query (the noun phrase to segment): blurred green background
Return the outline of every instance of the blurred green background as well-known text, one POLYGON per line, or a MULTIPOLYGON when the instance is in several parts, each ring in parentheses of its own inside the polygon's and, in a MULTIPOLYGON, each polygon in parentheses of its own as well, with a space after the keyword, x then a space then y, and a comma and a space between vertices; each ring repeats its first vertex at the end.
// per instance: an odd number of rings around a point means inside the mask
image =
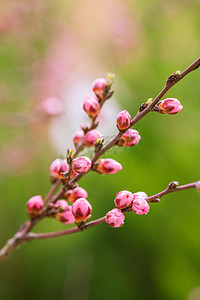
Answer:
MULTIPOLYGON (((90 78, 90 84, 97 77, 104 77, 109 70, 116 74, 115 91, 115 99, 122 109, 127 109, 133 116, 142 102, 157 95, 165 83, 168 76, 175 71, 184 69, 199 57, 200 35, 199 1, 124 0, 114 1, 38 1, 29 4, 24 0, 8 0, 0 9, 0 197, 1 204, 0 217, 0 233, 2 246, 7 240, 27 218, 25 204, 31 196, 39 194, 45 196, 50 187, 48 171, 50 163, 61 154, 50 139, 48 132, 53 121, 51 117, 41 122, 31 124, 32 115, 40 100, 48 96, 58 96, 64 99, 64 92, 72 83, 76 89, 77 78, 90 78)), ((194 189, 165 196, 159 204, 152 204, 149 214, 145 216, 138 216, 131 213, 126 214, 125 225, 119 229, 113 229, 104 224, 75 235, 25 244, 0 266, 0 300, 23 299, 67 299, 72 300, 127 299, 200 300, 200 195, 194 189)), ((123 165, 123 170, 112 176, 103 176, 91 173, 80 181, 80 185, 88 190, 88 199, 93 207, 93 219, 103 216, 114 206, 113 199, 118 191, 126 189, 133 192, 144 191, 149 195, 155 194, 165 188, 170 181, 176 180, 183 184, 200 179, 199 170, 200 142, 199 138, 200 120, 200 71, 196 70, 171 89, 167 95, 179 99, 184 108, 180 114, 174 116, 151 113, 138 123, 136 127, 142 137, 141 142, 134 148, 117 150, 108 154, 123 165)), ((67 228, 55 220, 46 220, 37 225, 36 231, 46 232, 67 228)), ((66 132, 69 125, 66 119, 66 132)), ((116 132, 114 123, 112 132, 116 132)))

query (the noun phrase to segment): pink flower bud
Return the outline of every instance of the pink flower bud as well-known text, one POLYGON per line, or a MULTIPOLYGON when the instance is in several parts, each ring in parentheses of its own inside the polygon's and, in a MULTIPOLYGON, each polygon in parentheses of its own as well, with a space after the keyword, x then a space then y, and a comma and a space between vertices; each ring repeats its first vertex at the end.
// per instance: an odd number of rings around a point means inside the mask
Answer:
POLYGON ((89 116, 93 118, 97 116, 100 110, 100 105, 98 101, 94 96, 88 95, 84 98, 83 108, 88 115, 89 116))
POLYGON ((162 113, 172 114, 176 114, 181 111, 183 107, 177 99, 173 98, 168 98, 163 100, 158 104, 159 110, 159 112, 162 113))
POLYGON ((73 189, 73 196, 74 200, 73 202, 80 198, 82 198, 87 199, 88 195, 87 191, 84 189, 80 187, 77 187, 73 189))
POLYGON ((51 116, 61 114, 63 110, 63 104, 61 100, 57 98, 53 97, 49 97, 42 101, 40 107, 41 105, 41 108, 45 114, 51 116))
POLYGON ((92 210, 92 208, 90 204, 86 199, 82 198, 80 198, 73 203, 72 208, 72 212, 74 216, 77 223, 85 222, 86 221, 90 218, 92 210))
POLYGON ((199 181, 197 182, 196 183, 196 188, 198 191, 199 193, 200 191, 200 181, 199 181))
POLYGON ((74 202, 73 199, 74 201, 73 194, 73 190, 67 190, 64 194, 64 198, 65 196, 66 200, 72 203, 74 202))
POLYGON ((91 166, 91 160, 87 157, 83 157, 85 156, 74 159, 73 164, 73 170, 78 173, 82 174, 87 172, 90 168, 91 166))
POLYGON ((84 139, 84 144, 89 147, 92 146, 94 146, 97 140, 97 139, 101 137, 101 133, 97 130, 93 129, 93 130, 88 131, 85 136, 84 139))
POLYGON ((122 165, 113 159, 106 158, 108 159, 101 159, 96 162, 94 166, 94 168, 98 173, 105 174, 112 174, 116 173, 122 169, 122 165))
POLYGON ((118 129, 121 130, 127 129, 130 125, 131 121, 131 117, 127 110, 123 110, 125 111, 121 111, 117 116, 116 120, 118 129))
POLYGON ((106 85, 107 82, 106 81, 104 78, 98 78, 93 82, 93 86, 92 88, 94 92, 97 97, 97 98, 102 99, 106 85))
POLYGON ((28 200, 26 206, 27 204, 27 210, 28 214, 31 218, 35 218, 39 213, 42 208, 43 208, 44 204, 42 197, 39 195, 33 197, 28 200))
POLYGON ((123 191, 122 191, 118 193, 117 194, 114 201, 116 206, 121 209, 125 208, 131 205, 133 201, 133 196, 131 192, 125 190, 123 191))
POLYGON ((85 200, 88 196, 88 195, 87 191, 80 187, 77 187, 72 190, 69 190, 65 192, 65 197, 67 200, 68 201, 72 203, 76 201, 76 200, 80 198, 85 198, 85 200))
POLYGON ((120 146, 129 147, 127 146, 131 147, 135 146, 140 141, 141 137, 142 136, 140 136, 138 131, 133 129, 128 129, 122 136, 119 141, 118 144, 120 146))
POLYGON ((61 159, 57 159, 53 161, 50 167, 50 173, 51 177, 55 178, 59 178, 64 179, 64 176, 63 175, 69 171, 69 167, 66 160, 61 159))
POLYGON ((55 203, 55 207, 61 207, 65 210, 68 206, 68 203, 64 200, 59 200, 55 203))
POLYGON ((111 225, 110 226, 114 228, 121 227, 123 226, 125 217, 123 213, 122 213, 120 209, 116 208, 113 209, 106 214, 106 220, 107 224, 111 225))
POLYGON ((65 224, 71 224, 75 222, 75 220, 74 216, 72 212, 72 208, 73 207, 69 206, 65 209, 65 211, 61 213, 59 213, 56 215, 56 219, 65 224))
POLYGON ((80 130, 76 131, 73 137, 73 142, 75 146, 83 141, 84 134, 83 130, 80 130))
POLYGON ((133 201, 132 208, 133 212, 139 215, 143 215, 148 213, 150 208, 150 207, 147 201, 145 200, 147 197, 146 193, 142 192, 138 192, 133 194, 133 201))

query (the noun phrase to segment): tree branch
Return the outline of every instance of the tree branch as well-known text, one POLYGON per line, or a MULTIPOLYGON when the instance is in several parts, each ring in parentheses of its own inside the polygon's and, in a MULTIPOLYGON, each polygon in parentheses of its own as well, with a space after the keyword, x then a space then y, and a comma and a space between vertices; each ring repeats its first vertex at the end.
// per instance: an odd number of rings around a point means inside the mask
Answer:
MULTIPOLYGON (((57 231, 59 232, 43 233, 28 233, 24 236, 24 240, 27 241, 38 239, 46 239, 68 235, 82 231, 83 231, 92 227, 94 227, 105 222, 106 221, 105 216, 101 218, 90 222, 86 224, 82 227, 74 227, 67 230, 57 231)), ((197 182, 192 183, 184 185, 178 187, 176 182, 173 182, 169 184, 167 188, 159 193, 145 199, 149 202, 152 202, 157 199, 160 198, 169 193, 180 191, 193 188, 197 188, 196 187, 197 182)), ((132 210, 132 209, 131 205, 125 209, 122 209, 123 212, 128 212, 132 210)))
MULTIPOLYGON (((105 217, 99 219, 91 222, 82 227, 77 227, 62 231, 53 233, 48 233, 44 234, 40 233, 29 233, 32 228, 40 221, 46 216, 46 211, 47 207, 45 206, 41 213, 34 220, 29 220, 22 225, 17 232, 5 245, 0 252, 0 261, 2 261, 10 255, 21 243, 34 239, 39 239, 55 237, 70 234, 90 228, 105 222, 105 217)), ((144 110, 140 112, 138 111, 136 115, 132 120, 129 128, 133 126, 142 118, 148 113, 153 110, 152 109, 161 99, 173 85, 174 85, 192 71, 197 69, 200 65, 200 58, 199 58, 187 68, 182 73, 176 72, 169 77, 164 88, 162 90, 148 106, 144 110)), ((118 132, 116 136, 105 146, 98 152, 95 153, 92 159, 92 165, 101 156, 118 142, 121 137, 128 129, 127 130, 118 132)), ((184 186, 176 187, 168 186, 167 189, 153 196, 147 198, 147 201, 151 202, 169 193, 195 187, 196 183, 192 183, 184 186)), ((60 183, 59 181, 56 181, 52 187, 45 200, 45 205, 49 202, 55 202, 63 196, 64 192, 63 187, 53 198, 53 195, 57 188, 60 183)), ((79 175, 70 181, 69 180, 69 185, 73 183, 78 181, 83 175, 79 175)), ((91 127, 95 126, 95 120, 92 121, 91 127)), ((76 154, 82 149, 77 149, 76 154)))

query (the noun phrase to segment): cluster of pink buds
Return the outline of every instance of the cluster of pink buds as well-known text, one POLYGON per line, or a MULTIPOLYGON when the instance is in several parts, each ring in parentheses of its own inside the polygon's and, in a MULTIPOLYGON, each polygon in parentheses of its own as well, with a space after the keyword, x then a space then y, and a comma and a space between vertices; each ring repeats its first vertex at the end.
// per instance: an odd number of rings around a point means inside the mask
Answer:
POLYGON ((163 114, 167 113, 168 114, 176 114, 181 111, 183 107, 179 101, 180 100, 178 100, 174 98, 169 98, 165 99, 159 102, 156 107, 157 107, 159 112, 163 114))
POLYGON ((50 166, 50 176, 52 181, 53 181, 58 178, 63 179, 64 179, 64 177, 69 171, 69 165, 68 165, 66 160, 62 159, 57 159, 55 160, 54 160, 50 166))
POLYGON ((76 172, 80 174, 84 174, 84 173, 88 172, 89 168, 90 170, 91 164, 91 160, 87 157, 82 156, 84 157, 79 157, 73 160, 73 170, 76 172))
POLYGON ((125 216, 121 210, 123 210, 129 207, 131 207, 134 213, 139 215, 143 215, 147 214, 150 208, 148 203, 146 200, 147 196, 146 193, 142 192, 138 192, 133 194, 130 192, 125 190, 118 193, 117 194, 114 200, 114 202, 117 208, 114 209, 110 211, 106 214, 106 221, 110 226, 115 228, 117 227, 121 227, 124 223, 125 216))
POLYGON ((122 136, 118 142, 118 146, 128 147, 132 147, 139 143, 140 139, 141 141, 141 136, 140 136, 138 131, 133 129, 128 129, 122 136))
POLYGON ((113 159, 108 158, 106 159, 100 159, 94 164, 93 169, 97 172, 101 174, 114 174, 121 170, 122 168, 121 164, 116 161, 113 159))
POLYGON ((65 192, 64 197, 65 195, 66 200, 72 203, 76 201, 76 200, 80 198, 84 198, 87 199, 88 195, 87 191, 84 189, 80 187, 76 187, 72 190, 69 190, 65 192))
POLYGON ((38 195, 37 196, 31 197, 27 202, 27 212, 29 216, 29 217, 33 219, 34 218, 38 215, 42 208, 43 208, 44 204, 42 197, 43 196, 38 195))

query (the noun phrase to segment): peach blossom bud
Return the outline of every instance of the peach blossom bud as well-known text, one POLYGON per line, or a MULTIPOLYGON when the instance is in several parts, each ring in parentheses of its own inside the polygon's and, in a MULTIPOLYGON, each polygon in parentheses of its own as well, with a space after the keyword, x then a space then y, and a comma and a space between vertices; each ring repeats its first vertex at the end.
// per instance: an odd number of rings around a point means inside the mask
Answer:
POLYGON ((64 193, 64 197, 66 198, 66 200, 72 203, 74 202, 73 199, 73 190, 68 190, 64 193))
POLYGON ((200 191, 200 181, 199 181, 197 182, 196 183, 196 188, 198 191, 199 193, 200 191))
POLYGON ((92 88, 96 96, 100 99, 102 99, 106 85, 107 82, 106 81, 104 78, 98 78, 93 82, 93 86, 92 88))
POLYGON ((141 137, 142 136, 140 136, 138 131, 133 129, 128 129, 122 136, 119 141, 118 144, 120 146, 129 147, 127 146, 131 147, 135 146, 140 141, 141 137))
POLYGON ((113 228, 122 227, 124 223, 125 216, 124 215, 121 211, 120 209, 116 208, 113 209, 106 214, 106 220, 107 224, 108 224, 113 228))
POLYGON ((125 111, 121 111, 117 116, 116 120, 118 129, 120 130, 124 130, 128 128, 130 125, 131 121, 131 117, 127 110, 123 110, 125 111))
POLYGON ((148 213, 150 208, 150 207, 147 201, 145 200, 147 197, 146 193, 142 192, 138 192, 133 194, 133 201, 132 208, 133 212, 139 215, 143 215, 148 213))
POLYGON ((55 178, 59 178, 64 179, 64 176, 63 175, 69 171, 69 167, 66 160, 61 159, 57 159, 53 161, 50 167, 50 175, 55 178))
POLYGON ((63 110, 63 104, 61 100, 57 98, 53 97, 51 97, 44 99, 41 103, 41 108, 45 114, 51 116, 61 114, 63 110))
POLYGON ((91 160, 87 157, 83 157, 85 156, 74 159, 73 164, 73 170, 78 173, 81 174, 85 173, 90 169, 91 165, 91 160))
POLYGON ((97 139, 101 137, 101 133, 97 130, 94 129, 89 131, 85 134, 84 139, 84 144, 89 147, 94 146, 97 140, 97 139))
POLYGON ((100 105, 98 101, 94 96, 88 95, 84 98, 83 107, 83 108, 88 115, 89 116, 92 118, 96 117, 98 114, 100 110, 100 105))
POLYGON ((84 134, 83 130, 79 130, 75 132, 73 138, 73 142, 75 146, 83 141, 84 134))
POLYGON ((121 170, 122 168, 121 164, 114 160, 115 159, 110 159, 109 158, 105 159, 101 159, 96 162, 94 166, 94 168, 98 173, 105 174, 114 174, 121 170))
POLYGON ((59 200, 55 203, 55 207, 58 207, 63 208, 63 212, 68 206, 68 203, 64 200, 59 200))
POLYGON ((125 208, 131 205, 133 201, 133 196, 131 192, 125 190, 123 191, 122 191, 118 193, 117 194, 114 201, 116 206, 121 209, 125 208))
POLYGON ((74 198, 73 202, 80 198, 82 198, 87 199, 88 195, 87 191, 84 189, 80 187, 77 187, 73 189, 73 200, 74 198))
POLYGON ((65 197, 67 200, 68 201, 72 203, 76 201, 76 200, 80 198, 85 198, 85 200, 88 196, 88 194, 86 190, 80 187, 77 187, 72 190, 69 190, 65 192, 65 197))
POLYGON ((35 218, 39 213, 42 208, 43 208, 44 204, 42 197, 39 195, 33 197, 28 200, 26 206, 27 204, 27 210, 28 214, 30 217, 31 218, 35 218))
POLYGON ((74 216, 77 223, 85 222, 86 221, 90 218, 92 210, 92 208, 90 204, 86 199, 82 198, 80 198, 73 203, 72 208, 72 212, 74 216))
POLYGON ((73 207, 69 206, 65 209, 65 211, 61 213, 59 213, 56 215, 56 219, 65 224, 71 224, 75 222, 75 220, 74 216, 72 212, 72 208, 73 207))
POLYGON ((181 111, 183 107, 177 99, 173 98, 168 98, 163 100, 158 104, 159 110, 159 112, 162 113, 172 114, 176 114, 181 111))

